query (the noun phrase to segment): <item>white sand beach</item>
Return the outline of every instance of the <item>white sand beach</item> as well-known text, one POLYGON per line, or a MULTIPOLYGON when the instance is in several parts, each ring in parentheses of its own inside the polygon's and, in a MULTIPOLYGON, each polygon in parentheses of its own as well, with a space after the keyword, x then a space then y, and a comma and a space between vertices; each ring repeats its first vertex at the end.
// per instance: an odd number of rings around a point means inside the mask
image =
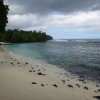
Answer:
MULTIPOLYGON (((49 65, 46 67, 47 64, 38 64, 37 62, 33 61, 31 62, 27 60, 23 59, 19 59, 14 56, 10 54, 2 48, 2 45, 0 48, 0 100, 95 100, 97 99, 92 97, 95 96, 100 96, 100 91, 97 90, 100 89, 100 87, 95 84, 91 82, 84 83, 82 82, 65 75, 64 76, 65 71, 62 69, 54 67, 52 65, 49 65), (52 66, 53 67, 50 67, 48 66, 52 66)), ((98 85, 100 85, 99 83, 98 85)))

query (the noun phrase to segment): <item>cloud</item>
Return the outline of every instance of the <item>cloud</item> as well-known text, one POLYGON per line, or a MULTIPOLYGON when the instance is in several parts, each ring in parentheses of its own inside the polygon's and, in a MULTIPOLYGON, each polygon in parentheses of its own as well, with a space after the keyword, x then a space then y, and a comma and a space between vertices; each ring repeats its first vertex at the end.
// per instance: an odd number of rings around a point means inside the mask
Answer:
POLYGON ((44 15, 49 14, 53 12, 66 13, 64 14, 74 12, 88 11, 95 10, 100 10, 100 0, 5 0, 5 4, 6 3, 10 5, 10 10, 11 8, 10 14, 23 14, 32 13, 40 15, 44 15))
POLYGON ((70 14, 66 16, 67 15, 62 14, 56 15, 51 15, 43 17, 40 17, 34 14, 17 15, 10 15, 8 16, 9 20, 8 27, 11 28, 15 28, 28 30, 32 30, 36 29, 40 30, 42 29, 46 29, 50 27, 55 28, 53 27, 57 28, 61 28, 63 27, 76 29, 74 28, 80 28, 78 29, 79 31, 81 27, 84 31, 85 29, 88 30, 93 31, 93 28, 95 32, 96 30, 100 31, 100 11, 95 11, 97 12, 89 12, 87 13, 83 12, 74 14, 70 14))
POLYGON ((99 33, 100 35, 100 0, 5 0, 5 4, 8 4, 10 9, 10 11, 8 17, 8 22, 7 29, 14 29, 33 30, 38 30, 45 31, 50 34, 57 37, 58 35, 62 37, 66 36, 65 35, 65 34, 77 37, 78 36, 81 34, 89 34, 89 37, 91 32, 91 36, 95 36, 100 37, 99 33), (65 36, 61 36, 62 34, 65 36), (74 35, 76 34, 77 36, 74 35))

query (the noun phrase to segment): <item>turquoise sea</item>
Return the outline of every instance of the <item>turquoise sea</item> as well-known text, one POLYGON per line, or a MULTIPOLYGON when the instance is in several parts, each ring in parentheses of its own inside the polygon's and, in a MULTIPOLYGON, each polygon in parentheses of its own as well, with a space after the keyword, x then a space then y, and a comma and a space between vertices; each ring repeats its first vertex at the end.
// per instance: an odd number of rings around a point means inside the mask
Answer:
POLYGON ((45 42, 41 42, 27 43, 18 43, 7 45, 4 46, 11 52, 17 55, 19 55, 24 57, 28 57, 32 59, 37 59, 41 61, 44 61, 50 64, 56 65, 61 68, 63 68, 67 71, 71 72, 73 75, 77 75, 79 77, 83 79, 95 81, 100 83, 100 40, 98 39, 82 40, 78 39, 71 40, 73 39, 70 39, 66 40, 53 40, 45 42))

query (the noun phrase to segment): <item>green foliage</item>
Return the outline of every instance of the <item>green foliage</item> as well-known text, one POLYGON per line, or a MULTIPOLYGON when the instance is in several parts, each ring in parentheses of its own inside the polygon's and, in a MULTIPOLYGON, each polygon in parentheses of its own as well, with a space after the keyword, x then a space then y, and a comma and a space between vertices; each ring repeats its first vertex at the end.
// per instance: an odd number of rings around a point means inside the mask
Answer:
POLYGON ((7 14, 8 14, 9 9, 7 5, 4 5, 3 0, 0 0, 0 32, 4 32, 5 31, 5 27, 8 22, 7 14))
POLYGON ((52 39, 52 37, 48 35, 47 36, 45 32, 38 31, 40 32, 34 31, 26 31, 14 29, 15 30, 7 30, 5 33, 5 41, 8 42, 12 42, 16 43, 20 42, 18 43, 25 42, 40 42, 50 40, 52 39))
POLYGON ((4 42, 5 40, 5 34, 0 32, 0 42, 4 42))

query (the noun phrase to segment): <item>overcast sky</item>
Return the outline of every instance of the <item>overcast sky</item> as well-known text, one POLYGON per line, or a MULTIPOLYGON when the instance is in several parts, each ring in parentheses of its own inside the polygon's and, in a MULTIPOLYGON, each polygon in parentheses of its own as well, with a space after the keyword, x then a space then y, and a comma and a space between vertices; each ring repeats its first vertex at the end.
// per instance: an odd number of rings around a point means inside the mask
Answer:
POLYGON ((52 36, 56 39, 60 39, 75 38, 100 38, 100 0, 5 0, 5 4, 8 4, 10 9, 9 13, 8 18, 9 23, 7 25, 7 29, 15 29, 32 30, 39 30, 43 31, 52 36))

